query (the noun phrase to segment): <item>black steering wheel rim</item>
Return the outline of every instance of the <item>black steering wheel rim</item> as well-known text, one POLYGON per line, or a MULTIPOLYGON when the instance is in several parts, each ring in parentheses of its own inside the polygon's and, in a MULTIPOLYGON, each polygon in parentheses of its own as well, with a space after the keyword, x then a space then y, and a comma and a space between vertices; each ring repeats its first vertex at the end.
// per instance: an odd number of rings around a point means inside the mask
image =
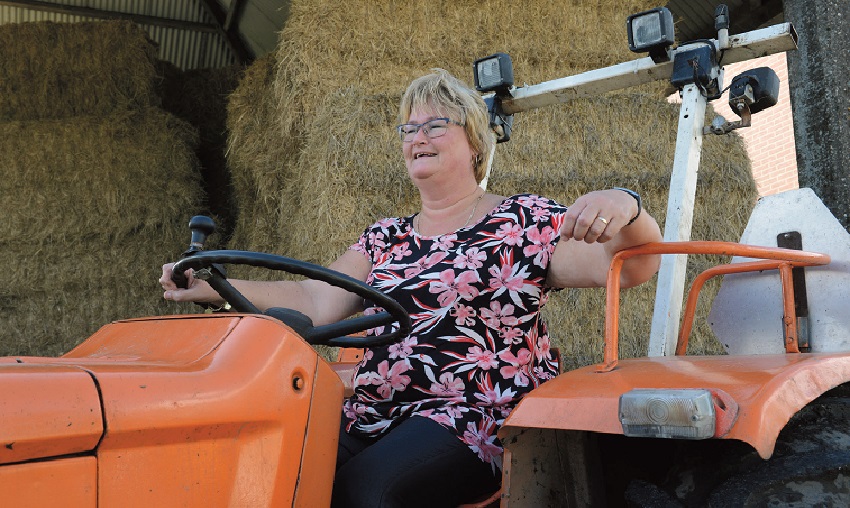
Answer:
MULTIPOLYGON (((312 344, 345 347, 376 347, 399 341, 411 333, 412 327, 409 314, 399 303, 382 292, 353 277, 319 265, 272 254, 235 250, 199 251, 175 263, 172 277, 180 286, 184 271, 192 269, 197 272, 211 267, 215 264, 234 264, 255 266, 300 275, 327 283, 353 293, 383 308, 386 312, 346 319, 338 322, 316 327, 310 326, 299 331, 303 338, 312 344), (373 336, 351 336, 350 334, 381 326, 389 326, 393 323, 399 323, 397 330, 373 336)), ((209 283, 238 312, 263 314, 224 278, 211 269, 209 283)))

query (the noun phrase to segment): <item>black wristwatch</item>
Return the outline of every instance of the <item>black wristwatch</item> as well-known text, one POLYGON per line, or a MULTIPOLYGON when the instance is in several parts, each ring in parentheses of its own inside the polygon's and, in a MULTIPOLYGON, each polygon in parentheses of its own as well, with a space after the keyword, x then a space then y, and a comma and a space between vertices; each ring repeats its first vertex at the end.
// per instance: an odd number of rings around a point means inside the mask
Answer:
POLYGON ((642 200, 640 195, 636 192, 632 190, 624 188, 616 187, 615 186, 614 190, 619 190, 624 192, 628 194, 633 197, 636 201, 638 206, 638 213, 625 225, 630 225, 636 221, 640 215, 642 210, 642 200))

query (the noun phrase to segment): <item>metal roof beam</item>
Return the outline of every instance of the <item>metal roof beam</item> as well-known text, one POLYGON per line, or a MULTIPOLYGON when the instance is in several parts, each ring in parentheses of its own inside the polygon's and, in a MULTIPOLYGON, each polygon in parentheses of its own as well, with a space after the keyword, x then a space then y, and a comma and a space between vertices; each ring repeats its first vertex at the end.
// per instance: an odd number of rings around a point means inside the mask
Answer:
POLYGON ((240 10, 243 4, 243 0, 231 0, 231 2, 226 15, 226 19, 223 27, 225 31, 231 31, 232 28, 235 22, 238 21, 240 10))
POLYGON ((226 13, 217 0, 203 0, 202 4, 217 23, 217 28, 219 33, 226 41, 231 50, 233 51, 240 63, 245 64, 249 63, 253 60, 254 56, 250 50, 241 38, 237 30, 239 10, 241 4, 241 0, 232 0, 229 8, 226 13))
POLYGON ((215 33, 220 32, 220 27, 216 25, 144 15, 104 10, 100 9, 35 0, 0 0, 0 5, 16 7, 39 11, 101 19, 119 19, 128 20, 140 24, 157 26, 201 32, 215 33))

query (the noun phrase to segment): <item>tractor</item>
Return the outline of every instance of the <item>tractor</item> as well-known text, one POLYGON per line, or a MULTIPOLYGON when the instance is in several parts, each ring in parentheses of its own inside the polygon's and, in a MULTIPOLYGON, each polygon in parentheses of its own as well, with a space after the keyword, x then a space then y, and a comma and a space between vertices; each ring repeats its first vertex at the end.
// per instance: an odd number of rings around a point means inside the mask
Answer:
MULTIPOLYGON (((702 134, 723 134, 749 124, 752 115, 776 102, 776 75, 764 68, 742 73, 731 82, 730 104, 742 120, 703 125, 706 103, 721 91, 718 53, 727 63, 795 48, 797 35, 789 23, 729 37, 728 10, 717 8, 718 38, 671 47, 674 40, 672 17, 664 7, 633 15, 628 21, 630 47, 650 56, 603 69, 525 87, 514 87, 510 57, 500 53, 474 62, 475 82, 491 110, 491 124, 502 142, 510 139, 514 113, 658 79, 670 79, 683 97, 664 242, 622 250, 610 265, 607 292, 603 362, 564 373, 525 396, 498 434, 505 446, 502 489, 473 506, 532 507, 621 506, 850 506, 850 312, 841 292, 850 272, 850 237, 812 192, 805 189, 760 200, 740 243, 689 240, 690 216, 702 134), (646 357, 619 359, 619 271, 626 258, 662 253, 650 349, 646 357), (730 354, 706 357, 685 354, 700 287, 715 275, 724 279, 710 317, 730 354), (732 260, 698 275, 685 301, 681 257, 702 254, 732 256, 732 260)), ((203 243, 214 227, 208 218, 191 220, 192 242, 173 273, 191 269, 220 292, 233 311, 132 319, 110 322, 61 358, 0 357, 0 489, 4 506, 26 507, 273 506, 322 507, 330 504, 342 400, 363 348, 389 344, 409 334, 410 319, 396 302, 362 282, 318 266, 276 255, 232 250, 204 250, 203 243), (288 308, 261 312, 228 283, 221 265, 251 265, 323 280, 381 305, 387 311, 318 327, 288 308), (338 362, 326 362, 312 346, 322 344, 342 348, 338 362), (363 331, 382 326, 390 331, 378 336, 363 336, 363 331)))

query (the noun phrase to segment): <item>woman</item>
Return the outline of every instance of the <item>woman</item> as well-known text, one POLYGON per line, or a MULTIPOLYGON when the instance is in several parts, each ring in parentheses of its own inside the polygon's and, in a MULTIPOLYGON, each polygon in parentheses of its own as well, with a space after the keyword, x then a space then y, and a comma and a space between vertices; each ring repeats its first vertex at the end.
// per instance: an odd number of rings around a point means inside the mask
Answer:
MULTIPOLYGON (((329 267, 366 282, 393 297, 407 309, 414 323, 411 335, 392 345, 367 350, 355 376, 355 395, 344 402, 333 506, 372 507, 455 506, 499 488, 502 449, 495 433, 522 396, 558 373, 557 360, 550 354, 547 327, 538 313, 554 288, 604 286, 611 256, 620 249, 662 239, 657 224, 641 207, 638 194, 624 189, 599 190, 580 197, 569 208, 537 195, 496 196, 480 188, 494 141, 485 104, 478 94, 445 71, 439 70, 411 82, 401 102, 399 131, 406 168, 421 197, 421 210, 412 216, 384 219, 371 226, 329 267)), ((331 323, 360 311, 373 314, 377 309, 362 309, 362 299, 321 282, 230 282, 260 309, 276 306, 296 309, 311 317, 316 325, 331 323)), ((220 296, 202 281, 192 280, 189 289, 177 289, 170 280, 171 264, 163 266, 164 298, 177 301, 220 302, 220 296)), ((659 257, 639 257, 625 261, 621 285, 628 288, 648 280, 658 269, 659 257)))

